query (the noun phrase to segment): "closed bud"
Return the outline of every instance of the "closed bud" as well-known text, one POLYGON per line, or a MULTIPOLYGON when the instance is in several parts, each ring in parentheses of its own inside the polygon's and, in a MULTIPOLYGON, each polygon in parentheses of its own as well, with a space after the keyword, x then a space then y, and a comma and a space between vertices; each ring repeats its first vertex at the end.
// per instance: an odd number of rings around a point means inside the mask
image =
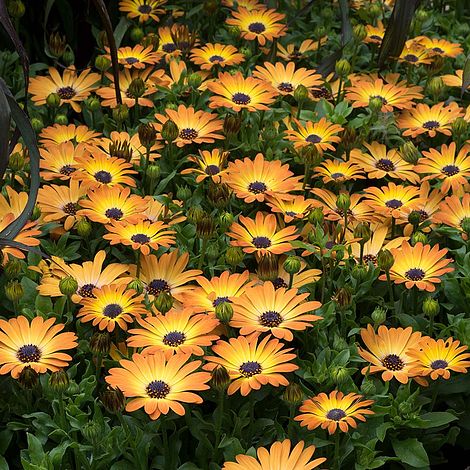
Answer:
POLYGON ((368 105, 371 112, 371 113, 375 114, 381 111, 383 104, 383 102, 381 98, 377 97, 371 97, 369 100, 369 105, 368 105))
POLYGON ((13 279, 18 277, 22 271, 22 267, 23 265, 21 261, 16 258, 13 258, 8 261, 4 267, 4 273, 7 279, 13 279))
POLYGON ((141 144, 148 149, 152 147, 155 144, 157 136, 157 132, 154 126, 150 124, 140 124, 138 128, 138 133, 139 139, 141 144))
POLYGON ((326 21, 328 22, 330 20, 335 16, 334 11, 330 8, 322 8, 320 12, 321 17, 326 21))
MULTIPOLYGON (((241 32, 239 28, 236 26, 226 26, 226 28, 229 34, 234 38, 235 38, 239 37, 241 32)), ((241 48, 240 51, 241 53, 241 48)))
POLYGON ((225 254, 225 259, 228 264, 233 267, 236 267, 243 261, 244 257, 244 253, 242 249, 240 247, 230 246, 227 250, 225 254))
POLYGON ((95 332, 90 339, 89 344, 89 348, 93 355, 98 356, 98 355, 102 356, 106 356, 109 352, 111 345, 111 338, 108 332, 107 331, 103 332, 95 332))
POLYGON ((464 233, 470 238, 470 217, 464 217, 462 221, 461 222, 461 227, 464 233))
POLYGON ((278 268, 278 260, 276 256, 271 254, 266 255, 261 257, 258 261, 258 266, 257 273, 259 278, 263 281, 273 281, 278 278, 279 269, 278 268))
POLYGON ((425 22, 429 17, 429 14, 426 10, 420 9, 416 12, 416 19, 421 22, 425 22))
POLYGON ((150 181, 154 184, 157 182, 160 177, 161 172, 160 167, 158 164, 150 164, 147 169, 146 173, 150 181))
POLYGON ((139 43, 143 38, 145 33, 144 33, 143 29, 137 26, 136 26, 132 28, 130 34, 131 40, 135 42, 135 43, 139 43))
POLYGON ((452 124, 452 132, 454 136, 459 137, 465 135, 467 131, 468 125, 467 121, 462 117, 458 117, 452 124))
POLYGON ((23 287, 20 282, 16 280, 13 280, 8 282, 5 286, 5 292, 6 298, 12 302, 16 303, 17 302, 23 297, 24 291, 23 287))
POLYGON ((300 259, 296 256, 288 256, 285 261, 283 265, 285 271, 289 274, 296 274, 300 271, 301 267, 301 263, 300 259))
POLYGON ((142 78, 138 77, 134 79, 133 79, 129 85, 128 90, 127 90, 130 97, 137 99, 143 96, 146 90, 146 86, 144 81, 142 78))
POLYGON ((217 365, 213 370, 211 374, 211 378, 209 383, 210 387, 218 391, 224 391, 230 383, 230 377, 226 368, 221 365, 217 365))
POLYGON ((221 231, 225 233, 229 228, 232 224, 234 220, 234 217, 232 213, 226 212, 224 212, 218 216, 218 224, 220 228, 221 231))
POLYGON ((295 406, 299 405, 304 399, 304 394, 302 388, 299 384, 295 383, 289 383, 285 389, 282 396, 283 400, 290 405, 295 406))
POLYGON ((34 117, 32 118, 31 119, 31 124, 35 132, 39 132, 43 129, 44 125, 42 118, 38 117, 34 117))
POLYGON ((128 285, 127 288, 131 290, 133 290, 139 295, 143 293, 144 291, 144 285, 142 281, 140 279, 136 278, 137 279, 133 279, 128 285))
POLYGON ((248 59, 252 57, 252 51, 249 47, 245 46, 241 47, 240 46, 239 52, 244 55, 246 59, 248 59))
POLYGON ((21 18, 24 14, 25 12, 25 7, 24 3, 20 0, 9 0, 7 4, 7 8, 9 15, 13 18, 17 19, 21 18))
POLYGON ((359 43, 363 41, 367 36, 367 32, 366 28, 363 24, 359 24, 353 27, 353 36, 355 41, 359 43))
POLYGON ((413 233, 411 237, 411 243, 413 246, 417 244, 415 243, 421 242, 423 245, 428 243, 428 238, 426 234, 422 232, 418 231, 418 232, 413 233))
POLYGON ((58 32, 50 34, 48 44, 49 51, 52 56, 57 59, 61 57, 65 51, 66 45, 66 38, 58 32))
POLYGON ((30 220, 33 221, 38 220, 41 215, 41 210, 39 206, 35 205, 33 209, 33 211, 31 215, 30 220))
POLYGON ((347 342, 342 336, 335 334, 333 340, 333 349, 336 351, 341 351, 348 348, 348 344, 347 342))
POLYGON ((359 264, 354 266, 351 272, 351 276, 359 282, 361 282, 365 280, 368 274, 368 269, 365 265, 361 264, 359 264))
POLYGON ((419 225, 421 221, 421 215, 419 211, 415 210, 413 210, 408 216, 408 221, 413 227, 416 230, 419 225))
POLYGON ((423 302, 423 307, 422 305, 424 315, 425 315, 430 318, 434 317, 438 314, 440 309, 438 301, 434 299, 431 297, 426 297, 423 302))
POLYGON ((381 249, 383 250, 380 250, 377 256, 377 261, 378 267, 382 270, 386 271, 386 272, 390 270, 394 263, 394 258, 392 254, 389 250, 385 249, 381 249))
POLYGON ((442 92, 445 86, 443 81, 441 77, 434 77, 429 80, 427 85, 427 89, 433 96, 435 100, 439 100, 438 99, 442 92))
POLYGON ((224 134, 229 138, 236 136, 240 130, 242 121, 241 120, 241 116, 237 115, 226 114, 224 121, 223 128, 224 134))
POLYGON ((330 374, 331 378, 335 384, 339 385, 342 384, 348 379, 349 375, 347 368, 340 366, 336 366, 331 369, 330 374))
POLYGON ((361 385, 360 390, 365 396, 375 395, 376 391, 376 387, 374 383, 370 378, 366 377, 365 377, 361 385))
POLYGON ((400 148, 400 152, 399 152, 402 158, 402 159, 411 164, 415 165, 420 157, 420 153, 412 141, 406 141, 400 148))
POLYGON ((204 214, 202 218, 196 223, 196 235, 200 238, 207 239, 211 238, 215 231, 215 222, 213 217, 209 214, 204 214))
POLYGON ((117 388, 118 389, 113 389, 109 388, 103 392, 100 396, 101 401, 105 408, 109 413, 115 414, 120 413, 124 410, 125 402, 125 398, 121 390, 117 388))
POLYGON ((108 152, 110 157, 122 158, 127 162, 131 161, 133 154, 133 152, 129 142, 127 140, 119 141, 113 141, 109 145, 108 152))
POLYGON ((99 100, 96 96, 91 96, 85 100, 85 105, 87 109, 93 112, 98 110, 101 108, 101 104, 99 100))
POLYGON ((114 120, 118 123, 122 123, 126 121, 128 119, 129 113, 129 109, 127 105, 125 104, 118 104, 112 111, 112 116, 114 120))
POLYGON ((154 301, 154 305, 158 311, 164 315, 165 314, 173 307, 174 301, 173 296, 168 292, 161 292, 161 293, 157 295, 154 301))
POLYGON ((446 63, 446 57, 440 55, 437 55, 433 56, 431 64, 425 66, 428 70, 430 75, 435 75, 439 73, 444 67, 446 63))
POLYGON ((20 152, 16 152, 9 156, 8 164, 11 170, 17 172, 17 171, 21 171, 24 167, 25 161, 24 155, 20 152))
POLYGON ((142 39, 141 43, 144 48, 146 48, 150 46, 152 46, 153 50, 157 50, 159 47, 160 40, 158 35, 154 33, 149 33, 142 39))
POLYGON ((373 312, 372 311, 371 317, 375 325, 379 325, 384 323, 386 320, 386 309, 385 309, 381 307, 376 307, 373 312))
POLYGON ((163 124, 161 132, 163 139, 170 143, 171 143, 177 138, 179 134, 179 131, 178 127, 175 122, 169 119, 163 124))
POLYGON ((375 3, 374 3, 368 8, 368 12, 371 16, 373 19, 377 18, 382 14, 382 10, 381 6, 375 3))
POLYGON ((74 63, 75 59, 75 55, 73 51, 70 47, 67 47, 65 51, 62 56, 62 61, 67 67, 71 66, 74 63))
POLYGON ((31 366, 25 366, 22 370, 18 377, 18 381, 21 386, 25 389, 29 389, 30 390, 36 387, 39 381, 39 375, 31 366))
POLYGON ((68 119, 66 115, 64 114, 57 114, 54 119, 54 123, 61 125, 67 125, 68 123, 68 119))
POLYGON ((47 96, 46 100, 46 104, 50 107, 53 108, 57 108, 60 106, 61 100, 60 96, 56 93, 51 93, 47 96))
POLYGON ((319 224, 320 225, 322 224, 324 220, 324 216, 323 209, 320 207, 316 207, 311 210, 309 214, 308 219, 309 223, 315 225, 319 224))
POLYGON ((200 86, 202 82, 202 78, 200 74, 198 73, 191 73, 187 78, 187 82, 189 86, 195 89, 196 89, 200 86))
POLYGON ((187 186, 178 186, 177 184, 177 190, 176 194, 177 198, 178 199, 182 201, 187 201, 192 195, 191 189, 187 186))
POLYGON ((321 38, 326 35, 327 31, 324 25, 317 25, 314 30, 314 36, 317 38, 321 38))
POLYGON ((98 422, 94 421, 89 421, 81 428, 81 432, 83 436, 86 440, 92 444, 98 443, 102 438, 102 432, 101 427, 98 422))
POLYGON ((187 214, 187 219, 191 224, 196 225, 204 216, 204 210, 199 206, 193 206, 188 209, 187 214))
POLYGON ((67 372, 62 369, 51 373, 49 380, 49 386, 51 390, 60 395, 68 389, 70 381, 67 372))
POLYGON ((178 108, 178 104, 174 102, 170 102, 166 104, 166 109, 175 110, 179 109, 178 108))
POLYGON ((72 276, 68 276, 63 278, 59 281, 59 289, 62 294, 66 296, 70 296, 76 293, 76 292, 78 288, 78 284, 77 280, 73 277, 72 276))
POLYGON ((218 184, 210 184, 207 193, 207 197, 210 203, 216 208, 221 209, 226 207, 230 201, 231 196, 231 192, 229 186, 223 183, 218 184))
POLYGON ((97 56, 94 63, 97 70, 101 72, 105 72, 109 69, 111 65, 111 61, 108 57, 103 55, 98 55, 100 56, 97 56))
POLYGON ((323 156, 314 145, 309 145, 303 147, 300 152, 300 155, 305 165, 312 167, 318 166, 322 162, 323 156))
POLYGON ((346 150, 350 150, 356 146, 357 134, 356 130, 354 128, 347 126, 345 126, 341 136, 341 141, 346 150))
POLYGON ((223 323, 229 323, 233 316, 233 308, 230 302, 222 302, 218 304, 217 304, 215 308, 215 316, 223 323))
POLYGON ((336 293, 333 298, 336 302, 340 308, 344 309, 350 306, 352 302, 352 293, 350 288, 346 286, 338 289, 336 293))
POLYGON ((79 236, 85 239, 89 237, 92 231, 92 226, 90 222, 85 218, 81 218, 76 224, 75 227, 79 236))
POLYGON ((298 103, 302 103, 304 101, 308 98, 308 90, 304 85, 300 84, 295 89, 293 94, 294 98, 298 103))
POLYGON ((348 60, 346 59, 341 59, 336 62, 335 70, 337 74, 339 76, 344 78, 348 76, 351 70, 351 66, 348 60))
POLYGON ((350 207, 351 203, 350 197, 349 195, 345 193, 340 193, 342 194, 339 194, 336 200, 336 207, 344 213, 347 213, 350 207))
POLYGON ((371 234, 371 232, 370 225, 364 222, 360 222, 355 226, 353 234, 354 238, 358 238, 360 239, 360 243, 365 243, 370 240, 371 234))
POLYGON ((210 262, 214 262, 219 258, 220 254, 220 249, 217 243, 216 244, 215 242, 208 245, 206 251, 206 259, 210 262))

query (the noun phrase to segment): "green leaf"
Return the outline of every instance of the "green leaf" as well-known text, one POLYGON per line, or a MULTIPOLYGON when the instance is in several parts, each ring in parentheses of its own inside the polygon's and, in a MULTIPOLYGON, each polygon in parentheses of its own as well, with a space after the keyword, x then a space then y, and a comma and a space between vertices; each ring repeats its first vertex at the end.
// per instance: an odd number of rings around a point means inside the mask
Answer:
POLYGON ((426 427, 430 428, 431 427, 437 427, 445 425, 458 419, 456 416, 451 413, 447 412, 430 412, 424 414, 420 416, 421 419, 427 422, 426 427))
POLYGON ((415 468, 420 468, 424 467, 429 466, 429 459, 425 449, 422 443, 415 438, 411 438, 402 441, 394 439, 392 441, 392 445, 396 455, 402 462, 415 468))
POLYGON ((6 170, 8 164, 9 158, 9 148, 8 144, 9 140, 9 135, 11 116, 10 108, 7 101, 6 96, 0 88, 0 178, 2 178, 6 170))
POLYGON ((470 55, 468 55, 464 65, 462 77, 461 96, 463 96, 463 95, 470 84, 470 55))
POLYGON ((29 456, 32 464, 33 462, 38 464, 42 462, 44 458, 45 454, 41 443, 38 438, 33 435, 34 434, 27 433, 28 451, 29 456))
POLYGON ((9 466, 6 460, 3 456, 0 456, 0 470, 9 470, 9 466))

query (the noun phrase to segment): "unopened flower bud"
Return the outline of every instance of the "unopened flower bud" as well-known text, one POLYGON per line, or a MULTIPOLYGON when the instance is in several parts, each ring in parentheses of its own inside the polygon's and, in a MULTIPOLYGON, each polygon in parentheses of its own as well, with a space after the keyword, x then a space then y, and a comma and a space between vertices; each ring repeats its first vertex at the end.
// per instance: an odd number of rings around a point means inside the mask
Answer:
POLYGON ((283 265, 285 271, 289 274, 295 274, 299 272, 301 268, 301 263, 300 259, 296 256, 288 256, 283 265))
POLYGON ((47 96, 46 100, 46 104, 50 107, 53 108, 57 108, 60 106, 61 100, 60 96, 56 93, 51 93, 47 96))
POLYGON ((394 263, 394 258, 392 254, 389 250, 385 249, 381 249, 383 250, 380 250, 377 256, 377 261, 378 267, 382 270, 386 271, 386 272, 390 270, 394 263))
POLYGON ((16 303, 17 302, 22 298, 24 294, 24 290, 22 285, 19 281, 15 280, 13 280, 8 282, 5 286, 5 292, 6 298, 12 302, 16 303))
POLYGON ((373 312, 372 311, 371 317, 375 325, 379 325, 384 323, 386 320, 386 309, 385 309, 381 307, 376 307, 373 312))
POLYGON ((204 12, 210 15, 214 15, 217 11, 219 7, 219 3, 218 0, 205 0, 203 4, 203 8, 204 12))
POLYGON ((346 59, 341 59, 336 62, 335 70, 336 72, 339 76, 344 78, 348 76, 351 70, 351 66, 348 60, 346 59))
POLYGON ((17 278, 22 271, 22 269, 23 263, 19 260, 16 258, 11 258, 6 264, 4 268, 4 273, 7 279, 12 279, 17 278))
POLYGON ((374 3, 375 4, 370 5, 368 9, 368 12, 373 19, 378 18, 382 13, 382 9, 378 4, 374 3))
POLYGON ((196 224, 196 235, 200 238, 207 239, 211 238, 215 231, 215 222, 213 217, 209 214, 205 214, 196 224))
POLYGON ((27 366, 22 369, 19 375, 18 380, 19 384, 25 389, 29 389, 30 390, 36 387, 39 381, 39 375, 31 366, 27 366))
POLYGON ((155 52, 158 48, 160 42, 158 34, 153 33, 149 33, 142 39, 141 44, 144 48, 146 48, 150 46, 152 46, 152 47, 155 52))
POLYGON ((372 379, 365 377, 361 385, 360 390, 365 396, 375 395, 376 391, 376 387, 372 379))
POLYGON ((67 125, 68 123, 68 119, 67 115, 63 114, 57 114, 54 119, 54 123, 56 124, 63 125, 67 125))
POLYGON ((320 207, 314 207, 310 212, 308 218, 309 223, 313 225, 322 224, 324 220, 324 216, 323 209, 320 207))
POLYGON ((467 121, 462 117, 459 117, 455 119, 455 120, 452 124, 452 132, 454 136, 459 137, 465 135, 467 131, 468 125, 467 121))
POLYGON ((157 136, 157 132, 154 126, 150 124, 140 124, 138 128, 138 134, 140 142, 145 148, 149 149, 155 144, 157 136))
POLYGON ((408 221, 413 227, 416 230, 419 225, 421 221, 421 215, 419 211, 415 210, 413 210, 408 216, 408 221))
POLYGON ((177 199, 181 200, 182 201, 186 201, 190 198, 192 194, 191 189, 187 186, 178 186, 177 184, 177 190, 176 195, 177 199))
MULTIPOLYGON (((253 53, 250 47, 245 46, 241 46, 243 47, 240 47, 239 52, 244 55, 246 59, 248 59, 252 57, 253 53)), ((231 72, 230 72, 230 73, 234 74, 231 72)))
POLYGON ((383 104, 383 102, 381 98, 377 97, 371 97, 369 100, 369 105, 368 105, 371 112, 371 113, 375 114, 381 111, 383 104))
POLYGON ((81 432, 84 438, 89 442, 93 444, 97 443, 101 440, 102 436, 102 432, 101 427, 99 423, 95 421, 89 421, 82 427, 81 432))
POLYGON ((348 344, 346 340, 341 336, 337 334, 335 334, 333 340, 333 349, 336 351, 341 351, 348 348, 348 344))
POLYGON ((157 310, 164 315, 172 308, 174 303, 174 299, 170 292, 161 292, 161 293, 157 295, 154 301, 154 305, 157 310))
POLYGON ((139 295, 143 293, 144 291, 144 285, 142 281, 140 279, 136 278, 132 280, 127 286, 128 289, 133 290, 139 295))
POLYGON ((295 89, 293 94, 294 98, 298 103, 302 103, 304 101, 308 98, 308 90, 304 85, 300 84, 295 89))
POLYGON ((233 316, 233 308, 230 302, 222 302, 218 304, 217 304, 215 308, 215 316, 223 323, 229 323, 233 316))
POLYGON ((266 255, 261 257, 258 261, 258 266, 257 273, 259 278, 263 281, 274 281, 278 276, 279 271, 278 266, 278 260, 276 256, 271 254, 266 255))
POLYGON ((211 374, 211 378, 209 383, 210 387, 216 390, 220 391, 224 391, 230 383, 230 377, 226 368, 221 365, 217 365, 213 370, 211 374))
POLYGON ((132 98, 137 99, 143 96, 146 90, 146 86, 144 81, 142 78, 138 77, 134 79, 133 79, 129 85, 128 89, 128 93, 132 98))
POLYGON ((79 236, 85 239, 89 237, 92 231, 92 226, 90 222, 85 218, 81 218, 76 224, 75 227, 79 236))
POLYGON ((33 209, 33 211, 30 218, 31 221, 34 221, 39 219, 41 215, 41 210, 39 206, 37 205, 35 205, 33 209))
POLYGON ((44 128, 44 124, 43 120, 39 117, 34 117, 32 118, 31 119, 31 124, 35 132, 39 132, 44 128))
POLYGON ((103 55, 100 55, 96 57, 95 62, 95 68, 101 72, 105 72, 109 69, 111 65, 111 61, 108 57, 103 55))
POLYGON ((207 198, 215 208, 221 209, 226 207, 230 201, 231 196, 231 192, 229 186, 224 183, 218 184, 210 184, 208 190, 207 194, 207 198))
POLYGON ((289 383, 285 389, 282 397, 284 401, 290 405, 297 406, 302 402, 304 398, 304 394, 302 388, 299 384, 295 383, 289 383))
POLYGON ((91 96, 85 100, 85 105, 87 109, 93 112, 98 110, 101 108, 101 104, 99 100, 96 96, 91 96))
POLYGON ((218 216, 218 224, 220 228, 221 232, 226 232, 232 224, 234 220, 234 217, 232 213, 228 212, 224 212, 218 216))
POLYGON ((239 37, 241 32, 239 28, 236 26, 229 25, 231 26, 227 26, 226 28, 229 34, 234 38, 235 38, 239 37))
POLYGON ((336 205, 338 209, 345 213, 349 210, 351 204, 351 200, 349 195, 345 193, 340 193, 342 194, 339 194, 336 200, 336 205))
POLYGON ((326 35, 327 32, 326 27, 320 24, 316 26, 314 30, 314 34, 315 38, 321 38, 326 35))
POLYGON ((143 29, 137 26, 136 26, 131 29, 130 36, 131 40, 135 42, 135 43, 139 43, 143 38, 145 33, 144 33, 143 29))
POLYGON ((189 86, 193 88, 193 89, 197 89, 201 84, 202 82, 202 78, 200 74, 198 73, 191 73, 187 78, 188 87, 189 86))
POLYGON ((444 89, 445 86, 443 81, 441 77, 432 77, 428 82, 427 86, 427 90, 428 90, 430 94, 432 94, 435 100, 439 100, 438 99, 444 89))
POLYGON ((67 372, 62 369, 51 373, 49 380, 49 386, 51 390, 60 395, 68 389, 70 381, 67 372))
POLYGON ((430 318, 434 317, 438 314, 440 309, 439 304, 437 300, 431 297, 426 297, 423 302, 423 307, 422 305, 424 315, 425 315, 430 318))
POLYGON ((411 242, 412 246, 416 245, 419 241, 420 242, 424 245, 428 243, 428 238, 426 234, 422 232, 418 231, 418 232, 413 233, 411 237, 411 242))
POLYGON ((421 22, 425 22, 429 17, 429 13, 425 10, 423 9, 419 9, 416 13, 416 19, 421 22))
POLYGON ((111 338, 108 332, 107 331, 103 332, 95 332, 90 339, 89 344, 89 348, 93 355, 98 356, 98 355, 102 356, 106 356, 109 352, 111 345, 111 338))
POLYGON ((367 36, 367 32, 366 27, 362 24, 357 24, 353 29, 353 37, 356 42, 361 43, 367 36))
POLYGON ((48 46, 50 54, 56 59, 60 58, 65 51, 66 43, 66 38, 58 32, 53 32, 49 37, 48 46))
POLYGON ((20 0, 9 0, 7 3, 7 8, 8 12, 12 18, 18 19, 22 17, 24 15, 25 11, 25 7, 24 3, 20 0))
POLYGON ((72 276, 68 276, 63 278, 59 281, 59 289, 62 294, 66 296, 70 296, 76 293, 76 292, 78 288, 78 284, 77 280, 73 277, 72 276))
POLYGON ((20 171, 24 168, 25 160, 24 156, 22 152, 16 152, 12 154, 11 154, 8 161, 8 165, 11 170, 16 172, 20 171))
POLYGON ((243 251, 240 247, 230 246, 227 250, 225 254, 225 259, 230 266, 235 267, 239 265, 243 260, 244 259, 244 255, 243 251))
POLYGON ((147 169, 146 172, 147 176, 152 184, 154 184, 159 180, 161 172, 160 167, 158 164, 150 164, 147 169))
POLYGON ((354 266, 351 272, 351 276, 359 282, 361 282, 365 280, 367 276, 368 272, 368 268, 363 264, 359 264, 354 266))
POLYGON ((129 113, 129 109, 127 105, 125 104, 118 104, 112 111, 112 116, 114 120, 118 123, 122 123, 126 121, 128 119, 129 113))
POLYGON ((177 138, 179 134, 179 130, 177 126, 174 121, 170 120, 167 120, 163 125, 162 127, 161 134, 164 140, 171 143, 172 142, 177 138))
POLYGON ((121 390, 117 388, 113 389, 109 388, 100 395, 101 402, 102 402, 106 410, 110 413, 115 414, 120 413, 124 410, 125 402, 125 398, 121 390))
POLYGON ((220 249, 217 243, 212 243, 207 246, 206 253, 206 259, 210 262, 214 262, 219 258, 220 254, 220 249))
POLYGON ((331 369, 330 374, 331 377, 335 384, 339 385, 342 384, 348 379, 349 375, 347 368, 340 366, 336 366, 331 369))
POLYGON ((188 222, 194 225, 196 225, 203 217, 205 213, 203 209, 199 206, 193 206, 188 209, 187 214, 187 218, 188 222))
POLYGON ((230 138, 236 136, 240 130, 242 121, 241 120, 241 116, 237 115, 226 114, 224 121, 223 130, 226 137, 230 138))
POLYGON ((412 141, 406 141, 400 148, 400 152, 399 152, 402 158, 402 159, 411 164, 415 165, 420 157, 420 153, 412 141))
POLYGON ((73 51, 70 47, 67 47, 62 56, 62 62, 68 67, 72 65, 75 61, 75 55, 73 51))
POLYGON ((350 306, 352 302, 352 293, 350 288, 346 286, 347 287, 342 287, 338 289, 334 297, 333 298, 337 303, 340 308, 344 309, 350 306))
POLYGON ((360 222, 355 226, 353 234, 354 238, 359 238, 360 240, 359 244, 360 243, 365 243, 369 240, 371 236, 371 232, 370 225, 364 222, 360 222))

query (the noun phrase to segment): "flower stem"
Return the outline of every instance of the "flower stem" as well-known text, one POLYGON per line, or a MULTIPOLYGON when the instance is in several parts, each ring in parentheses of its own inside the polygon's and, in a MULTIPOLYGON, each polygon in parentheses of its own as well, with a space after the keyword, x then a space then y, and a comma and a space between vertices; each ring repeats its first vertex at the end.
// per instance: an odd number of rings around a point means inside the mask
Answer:
POLYGON ((221 439, 221 431, 223 418, 225 398, 225 390, 223 389, 219 391, 218 402, 218 413, 216 418, 215 429, 215 442, 214 447, 215 461, 218 462, 219 447, 221 439))
POLYGON ((388 285, 389 295, 390 301, 392 305, 392 308, 394 308, 394 299, 393 288, 390 276, 390 272, 388 269, 386 272, 387 283, 388 285))
POLYGON ((205 237, 202 239, 202 243, 200 255, 197 269, 201 270, 203 264, 207 249, 208 239, 209 238, 205 237))
POLYGON ((334 457, 333 463, 334 467, 332 467, 336 470, 340 470, 340 443, 341 435, 339 431, 339 429, 335 434, 335 438, 334 457))

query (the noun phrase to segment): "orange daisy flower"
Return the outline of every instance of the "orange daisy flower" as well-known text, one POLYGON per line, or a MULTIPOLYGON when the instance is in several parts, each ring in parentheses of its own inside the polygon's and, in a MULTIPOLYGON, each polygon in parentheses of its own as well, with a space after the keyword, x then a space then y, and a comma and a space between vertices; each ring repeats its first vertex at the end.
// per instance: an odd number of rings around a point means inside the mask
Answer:
POLYGON ((73 124, 64 125, 54 124, 55 125, 44 128, 39 135, 41 144, 49 150, 50 148, 62 143, 71 142, 76 146, 79 144, 83 144, 87 148, 93 145, 101 134, 90 129, 84 125, 77 126, 73 124))
POLYGON ((402 51, 398 59, 399 62, 403 62, 414 66, 427 65, 431 64, 433 60, 429 50, 420 43, 413 39, 409 39, 411 40, 406 41, 405 46, 402 51))
POLYGON ((140 23, 144 23, 151 19, 158 23, 159 19, 159 15, 164 15, 165 10, 159 7, 165 4, 168 0, 123 0, 119 2, 119 10, 122 12, 127 13, 127 17, 131 19, 138 19, 140 23))
POLYGON ((314 176, 322 177, 324 183, 334 182, 336 183, 359 179, 365 179, 363 170, 357 165, 351 161, 345 161, 338 159, 330 159, 324 161, 318 166, 314 168, 314 176))
POLYGON ((228 45, 207 43, 202 48, 196 48, 191 51, 191 60, 194 64, 199 65, 202 70, 210 70, 215 66, 219 66, 223 68, 226 66, 237 65, 245 60, 245 56, 239 52, 234 46, 228 45))
POLYGON ((449 57, 454 58, 463 53, 463 49, 461 48, 459 43, 452 43, 444 39, 434 38, 430 38, 426 36, 421 36, 414 38, 415 41, 424 46, 430 55, 437 55, 445 57, 449 57))
POLYGON ((207 178, 211 178, 212 181, 217 184, 221 183, 222 177, 226 175, 227 172, 226 167, 229 153, 214 148, 212 151, 203 150, 199 150, 199 156, 192 155, 188 156, 188 160, 199 165, 199 168, 188 168, 181 171, 181 174, 196 174, 196 183, 200 183, 207 178))
POLYGON ((341 138, 337 134, 343 130, 343 129, 340 125, 331 123, 323 117, 317 122, 307 122, 304 127, 299 121, 292 119, 296 126, 296 130, 289 125, 287 131, 287 140, 294 142, 294 148, 297 149, 312 145, 320 152, 328 150, 335 151, 335 147, 331 144, 340 142, 341 138))
MULTIPOLYGON (((445 198, 444 202, 440 203, 439 210, 435 215, 433 220, 437 223, 442 223, 450 227, 454 227, 463 232, 462 226, 464 222, 470 220, 470 193, 466 193, 461 197, 454 195, 445 198)), ((463 233, 463 237, 466 239, 467 235, 463 233)))
POLYGON ((271 208, 272 212, 282 214, 286 223, 291 223, 291 222, 305 219, 314 205, 314 201, 311 199, 306 199, 302 196, 294 196, 286 200, 278 195, 266 198, 267 205, 271 208))
MULTIPOLYGON (((161 53, 153 51, 153 46, 149 46, 145 48, 140 44, 138 44, 133 47, 120 47, 117 51, 118 62, 126 68, 145 69, 149 65, 154 65, 160 61, 161 53)), ((105 47, 108 54, 106 57, 111 60, 109 48, 105 47)))
POLYGON ((52 145, 39 149, 41 157, 40 164, 41 171, 39 176, 48 181, 58 179, 65 181, 70 179, 72 174, 77 170, 76 165, 78 158, 83 158, 86 154, 86 147, 82 144, 78 144, 75 148, 72 142, 68 141, 60 144, 52 145))
POLYGON ((316 40, 310 39, 303 40, 300 46, 293 44, 287 44, 285 47, 281 44, 277 43, 277 56, 281 58, 286 61, 299 61, 308 58, 311 54, 319 49, 319 47, 323 45, 327 42, 328 38, 326 35, 316 40))
POLYGON ((365 25, 367 35, 364 39, 364 42, 370 44, 381 44, 385 33, 385 29, 382 21, 378 20, 376 26, 372 25, 365 25))

